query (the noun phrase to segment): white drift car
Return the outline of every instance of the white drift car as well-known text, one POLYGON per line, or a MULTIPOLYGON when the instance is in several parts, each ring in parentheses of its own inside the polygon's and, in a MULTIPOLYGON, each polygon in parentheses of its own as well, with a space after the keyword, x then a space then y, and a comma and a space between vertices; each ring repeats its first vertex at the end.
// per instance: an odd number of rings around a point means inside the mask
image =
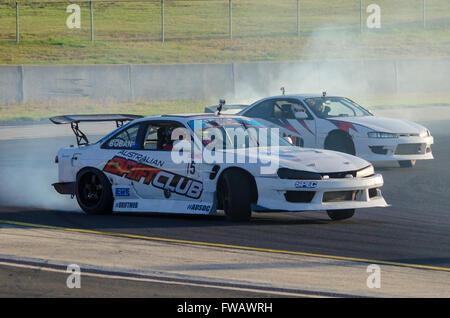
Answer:
POLYGON ((237 114, 255 119, 269 127, 279 127, 283 136, 290 137, 295 145, 303 147, 321 148, 338 151, 358 156, 371 162, 386 161, 398 161, 401 167, 412 167, 417 160, 434 159, 430 148, 434 141, 428 129, 418 124, 404 120, 375 117, 367 110, 347 98, 328 96, 323 95, 286 95, 264 98, 243 109, 237 114))
POLYGON ((71 146, 60 149, 55 159, 59 169, 59 182, 53 185, 58 192, 75 196, 81 208, 88 214, 105 214, 113 211, 124 212, 157 212, 170 213, 213 214, 222 209, 229 220, 249 220, 251 212, 327 210, 332 220, 346 219, 352 216, 356 208, 382 207, 387 206, 379 188, 384 184, 382 176, 374 173, 373 165, 360 158, 339 152, 294 147, 279 136, 279 132, 268 129, 258 122, 242 116, 230 115, 201 114, 197 115, 168 115, 136 119, 129 115, 92 115, 62 116, 51 118, 52 122, 59 124, 70 123, 77 137, 78 146, 71 146), (90 145, 87 138, 78 128, 78 123, 85 121, 107 121, 116 121, 119 127, 97 142, 90 145), (127 119, 131 122, 121 126, 127 119))

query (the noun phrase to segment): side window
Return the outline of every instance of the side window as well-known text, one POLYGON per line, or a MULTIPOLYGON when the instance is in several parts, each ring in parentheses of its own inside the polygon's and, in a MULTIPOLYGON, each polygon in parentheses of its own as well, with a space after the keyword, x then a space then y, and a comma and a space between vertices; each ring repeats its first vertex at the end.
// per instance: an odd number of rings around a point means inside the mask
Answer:
POLYGON ((157 135, 158 127, 153 125, 149 125, 146 131, 144 141, 144 150, 157 150, 158 146, 158 139, 157 135))
POLYGON ((295 119, 294 113, 293 111, 293 107, 292 103, 286 100, 278 100, 274 103, 273 116, 274 118, 281 119, 295 119))
POLYGON ((174 143, 185 138, 188 139, 188 133, 184 126, 177 122, 156 122, 154 123, 149 123, 145 130, 144 138, 144 142, 143 146, 144 150, 171 151, 173 147, 174 143), (179 137, 174 141, 175 135, 179 137))
POLYGON ((123 130, 108 140, 104 145, 105 148, 112 149, 139 149, 138 139, 138 135, 140 126, 141 125, 137 124, 123 130))
POLYGON ((298 118, 307 119, 313 119, 309 112, 301 102, 297 100, 293 99, 289 99, 287 100, 277 100, 274 106, 274 118, 281 119, 294 119, 298 118), (304 113, 302 114, 296 114, 298 113, 304 113))
POLYGON ((274 107, 274 101, 272 100, 267 100, 255 106, 244 114, 246 117, 255 118, 260 118, 268 120, 269 119, 273 117, 274 107))

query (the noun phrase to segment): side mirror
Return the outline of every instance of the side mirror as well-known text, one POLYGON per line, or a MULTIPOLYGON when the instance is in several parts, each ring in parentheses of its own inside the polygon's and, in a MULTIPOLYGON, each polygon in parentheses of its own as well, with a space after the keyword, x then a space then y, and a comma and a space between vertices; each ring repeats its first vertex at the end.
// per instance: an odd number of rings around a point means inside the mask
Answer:
POLYGON ((306 112, 302 111, 297 111, 299 112, 295 112, 295 118, 298 119, 306 119, 308 118, 308 114, 306 112))

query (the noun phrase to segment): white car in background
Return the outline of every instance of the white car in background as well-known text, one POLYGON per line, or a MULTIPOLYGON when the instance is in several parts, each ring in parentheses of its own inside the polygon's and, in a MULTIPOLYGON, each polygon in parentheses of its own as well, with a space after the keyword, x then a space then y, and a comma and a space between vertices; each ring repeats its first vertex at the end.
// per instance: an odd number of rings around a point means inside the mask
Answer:
POLYGON ((256 119, 269 127, 279 127, 283 137, 290 137, 294 145, 303 147, 329 149, 354 155, 365 159, 371 162, 388 161, 398 161, 401 167, 412 167, 417 160, 433 159, 431 148, 434 139, 427 128, 421 125, 405 120, 376 117, 366 109, 347 98, 335 96, 328 96, 324 93, 320 95, 284 95, 265 98, 255 102, 238 113, 240 115, 256 119))
POLYGON ((251 212, 284 211, 305 211, 326 210, 331 219, 339 220, 351 217, 357 208, 381 207, 387 206, 379 188, 384 184, 382 176, 374 173, 373 166, 363 159, 339 152, 295 147, 279 136, 278 131, 268 134, 270 142, 263 145, 257 137, 271 131, 258 122, 241 116, 208 114, 192 115, 170 115, 141 118, 131 115, 81 115, 52 117, 51 121, 57 124, 70 124, 77 138, 77 146, 62 147, 55 158, 59 171, 59 181, 53 185, 58 193, 76 196, 79 205, 87 214, 107 214, 113 212, 149 212, 207 214, 215 214, 222 209, 229 220, 249 220, 251 212), (87 121, 115 121, 119 127, 92 145, 77 125, 87 121), (225 156, 227 160, 212 162, 205 160, 205 151, 211 144, 216 146, 210 152, 225 156), (188 145, 180 152, 187 156, 184 162, 174 160, 180 153, 179 144, 188 145), (235 142, 236 131, 240 131, 244 138, 235 142), (273 168, 265 171, 268 163, 276 163, 273 168), (174 137, 176 130, 186 132, 174 137), (228 160, 231 154, 231 159, 238 157, 244 160, 228 160), (123 126, 124 121, 131 121, 123 126))

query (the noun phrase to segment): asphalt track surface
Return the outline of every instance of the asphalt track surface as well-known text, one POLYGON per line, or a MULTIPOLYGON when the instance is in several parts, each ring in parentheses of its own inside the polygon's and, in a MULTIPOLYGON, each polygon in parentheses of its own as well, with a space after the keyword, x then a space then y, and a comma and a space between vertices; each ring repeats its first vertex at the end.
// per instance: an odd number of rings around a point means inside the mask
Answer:
POLYGON ((83 229, 162 238, 311 253, 411 264, 418 264, 450 268, 450 138, 449 121, 434 121, 424 123, 431 131, 436 141, 432 148, 435 159, 430 161, 418 161, 414 168, 400 168, 394 163, 376 165, 376 170, 383 175, 385 182, 382 192, 391 207, 358 210, 352 219, 333 223, 324 212, 292 213, 254 213, 251 222, 239 223, 230 223, 222 216, 204 216, 157 214, 148 213, 142 214, 116 213, 109 216, 92 216, 81 213, 74 200, 57 195, 49 185, 57 180, 57 167, 52 161, 59 147, 74 143, 74 137, 61 137, 38 139, 0 141, 0 174, 2 178, 0 185, 0 220, 39 224, 59 227, 83 229))

